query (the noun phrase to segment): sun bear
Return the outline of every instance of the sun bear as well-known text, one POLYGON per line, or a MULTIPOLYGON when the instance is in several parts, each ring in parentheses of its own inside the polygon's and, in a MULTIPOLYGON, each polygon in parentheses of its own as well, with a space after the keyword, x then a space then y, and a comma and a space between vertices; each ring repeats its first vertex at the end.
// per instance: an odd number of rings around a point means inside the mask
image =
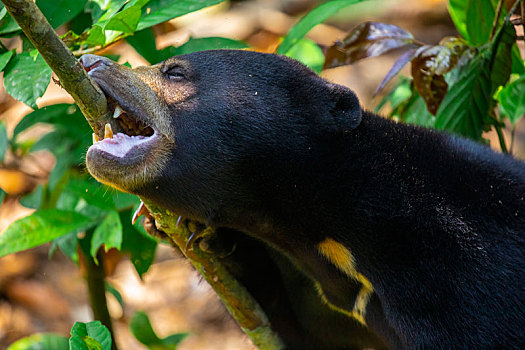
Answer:
POLYGON ((289 349, 346 349, 369 348, 413 349, 432 348, 524 348, 525 340, 525 164, 460 137, 387 120, 362 109, 352 90, 326 81, 296 61, 281 56, 244 51, 214 50, 173 57, 154 66, 129 69, 100 56, 86 55, 80 59, 89 75, 103 90, 114 113, 111 125, 88 150, 86 162, 89 172, 99 181, 139 196, 190 219, 218 229, 223 241, 238 239, 246 250, 237 249, 239 268, 246 268, 247 287, 259 285, 261 303, 289 349), (248 277, 254 270, 261 275, 248 277))

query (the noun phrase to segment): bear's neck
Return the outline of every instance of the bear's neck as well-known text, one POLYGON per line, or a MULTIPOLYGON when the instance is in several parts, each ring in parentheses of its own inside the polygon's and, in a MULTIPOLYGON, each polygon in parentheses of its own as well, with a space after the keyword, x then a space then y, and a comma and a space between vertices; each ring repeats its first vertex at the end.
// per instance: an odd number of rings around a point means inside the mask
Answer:
MULTIPOLYGON (((261 224, 251 230, 256 235, 280 249, 299 263, 318 280, 323 280, 327 273, 322 266, 331 263, 355 280, 366 279, 383 305, 387 305, 392 316, 392 305, 410 305, 410 312, 396 316, 396 320, 404 322, 414 315, 425 315, 424 307, 442 308, 444 304, 455 308, 452 302, 448 304, 442 300, 461 300, 458 279, 468 288, 482 288, 468 273, 471 265, 484 265, 483 238, 469 235, 469 229, 463 220, 460 208, 475 206, 478 199, 457 193, 458 177, 470 175, 457 168, 458 154, 452 154, 449 136, 428 130, 395 123, 366 112, 360 126, 344 139, 325 140, 326 144, 312 145, 311 153, 298 161, 284 158, 264 165, 254 165, 256 169, 272 168, 272 173, 262 175, 265 181, 254 187, 254 194, 261 203, 261 218, 268 218, 269 225, 261 224), (480 246, 480 251, 464 251, 470 247, 480 246), (468 245, 465 240, 472 240, 468 245)), ((444 315, 453 315, 455 310, 442 310, 444 315)), ((249 233, 251 227, 239 227, 249 233)))

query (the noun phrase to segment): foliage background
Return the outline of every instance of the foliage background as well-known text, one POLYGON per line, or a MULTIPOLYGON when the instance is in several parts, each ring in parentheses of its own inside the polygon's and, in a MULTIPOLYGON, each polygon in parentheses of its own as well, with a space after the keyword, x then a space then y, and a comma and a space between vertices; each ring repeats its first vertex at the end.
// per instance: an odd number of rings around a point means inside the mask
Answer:
MULTIPOLYGON (((72 102, 56 84, 51 84, 42 98, 34 100, 44 89, 51 73, 34 53, 28 43, 16 37, 8 38, 13 23, 0 22, 0 35, 4 46, 20 53, 8 64, 10 50, 0 54, 0 66, 4 65, 4 84, 8 93, 34 107, 52 106, 35 112, 30 117, 18 122, 32 109, 10 97, 5 90, 0 90, 0 149, 11 148, 0 161, 0 183, 2 202, 0 209, 0 231, 17 218, 30 213, 31 208, 73 210, 81 216, 72 219, 66 229, 74 232, 55 241, 51 246, 51 251, 62 250, 48 258, 49 245, 0 259, 0 349, 21 337, 37 332, 54 332, 67 335, 74 321, 89 321, 91 317, 87 302, 87 294, 82 278, 85 268, 76 246, 79 237, 76 233, 87 231, 90 236, 90 245, 83 254, 95 256, 102 242, 108 251, 103 257, 110 284, 122 293, 123 305, 118 302, 118 294, 108 288, 110 312, 115 320, 114 327, 121 349, 142 348, 127 330, 131 317, 136 310, 147 310, 159 335, 190 331, 190 336, 180 344, 179 349, 250 349, 250 343, 237 329, 208 289, 177 255, 164 246, 160 246, 143 235, 139 226, 130 226, 129 219, 137 201, 91 182, 81 165, 83 155, 91 140, 91 131, 78 112, 69 106, 55 104, 72 102), (17 74, 31 77, 28 89, 16 88, 17 74), (48 124, 33 125, 37 117, 40 122, 45 118, 48 124), (134 232, 131 236, 122 235, 123 230, 134 232), (29 66, 32 70, 25 72, 18 69, 29 66), (157 258, 146 274, 155 253, 157 258), (71 260, 78 262, 80 269, 76 269, 71 260), (131 255, 131 262, 123 255, 131 255)), ((239 42, 220 39, 187 42, 189 38, 218 37, 244 41, 247 45, 260 51, 273 52, 294 23, 309 10, 318 5, 318 1, 292 1, 253 0, 228 2, 155 26, 154 33, 143 32, 107 48, 102 53, 134 66, 151 63, 172 55, 185 52, 199 45, 240 47, 239 42)), ((322 68, 317 47, 312 42, 328 47, 336 40, 341 39, 357 24, 368 20, 391 23, 411 32, 420 43, 437 44, 443 37, 458 34, 447 11, 447 2, 438 0, 386 1, 377 0, 353 6, 337 13, 325 24, 317 26, 309 33, 308 38, 293 54, 318 70, 322 68)), ((359 61, 352 65, 322 71, 322 75, 330 80, 349 86, 357 92, 363 104, 370 109, 376 109, 382 98, 372 98, 374 92, 401 52, 394 53, 359 61)), ((381 112, 403 120, 407 115, 426 116, 424 123, 431 119, 421 99, 407 100, 412 87, 406 78, 392 81, 384 91, 393 91, 381 112)), ((42 0, 37 3, 44 9, 48 6, 48 16, 62 35, 70 29, 80 31, 86 18, 76 17, 84 8, 75 8, 66 0, 59 2, 42 0), (61 6, 69 6, 71 11, 54 11, 61 6)), ((514 154, 522 155, 523 123, 516 124, 514 154)), ((65 220, 73 214, 49 213, 43 211, 43 222, 65 220)), ((82 39, 95 44, 110 40, 112 36, 101 37, 102 29, 82 39)), ((123 21, 99 21, 99 28, 122 29, 123 21)), ((495 148, 499 147, 498 134, 493 130, 483 135, 495 148)), ((482 44, 488 38, 479 38, 465 28, 461 30, 476 44, 482 44)), ((504 120, 511 131, 518 117, 504 120)), ((69 34, 68 39, 73 42, 79 39, 69 34)), ((511 136, 508 131, 504 136, 509 143, 511 136)), ((132 1, 133 5, 139 6, 141 1, 132 1)), ((403 72, 410 75, 409 65, 403 72)), ((75 1, 77 5, 91 2, 75 1)))

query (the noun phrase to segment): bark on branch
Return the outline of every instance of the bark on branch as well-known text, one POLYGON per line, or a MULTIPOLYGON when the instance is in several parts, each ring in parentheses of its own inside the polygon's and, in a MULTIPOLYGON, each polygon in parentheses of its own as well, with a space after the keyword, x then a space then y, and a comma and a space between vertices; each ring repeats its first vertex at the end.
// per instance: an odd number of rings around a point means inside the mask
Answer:
MULTIPOLYGON (((168 235, 172 245, 178 248, 201 274, 216 292, 230 313, 238 323, 243 331, 248 335, 256 346, 262 350, 276 350, 285 349, 279 335, 272 331, 270 323, 265 313, 257 302, 246 289, 228 270, 216 257, 200 249, 197 243, 186 251, 186 246, 191 233, 185 225, 177 226, 178 216, 171 213, 150 203, 146 203, 148 209, 155 220, 158 228, 168 235)), ((213 235, 213 228, 206 228, 202 236, 213 235)))

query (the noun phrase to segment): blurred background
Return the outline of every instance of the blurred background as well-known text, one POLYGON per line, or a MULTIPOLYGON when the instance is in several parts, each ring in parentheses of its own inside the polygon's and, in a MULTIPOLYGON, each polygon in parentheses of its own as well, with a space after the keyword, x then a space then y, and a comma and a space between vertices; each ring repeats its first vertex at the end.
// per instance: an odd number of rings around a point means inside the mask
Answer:
MULTIPOLYGON (((155 329, 160 336, 181 332, 189 332, 189 336, 180 344, 179 349, 237 349, 241 350, 254 349, 250 341, 238 328, 213 292, 185 260, 182 256, 166 245, 159 245, 155 261, 150 270, 141 281, 129 261, 116 252, 108 254, 106 268, 110 282, 120 290, 124 301, 124 309, 112 295, 108 296, 110 313, 115 320, 114 329, 121 349, 144 349, 128 332, 128 320, 133 311, 139 309, 147 312, 155 329)), ((92 318, 82 271, 60 253, 48 256, 49 244, 40 247, 5 257, 0 259, 0 349, 4 349, 16 339, 38 332, 55 332, 66 336, 75 321, 89 322, 92 318)), ((232 0, 155 26, 157 48, 182 45, 191 37, 195 38, 216 36, 242 40, 260 52, 274 52, 281 39, 300 17, 319 4, 316 0, 232 0)), ((437 44, 443 37, 457 33, 447 11, 447 0, 374 0, 351 6, 312 30, 306 37, 321 45, 328 46, 344 37, 357 24, 368 20, 395 24, 414 34, 418 41, 428 44, 437 44)), ((44 151, 20 159, 8 154, 0 168, 0 186, 7 194, 0 208, 0 232, 15 220, 32 212, 19 204, 18 199, 46 179, 55 163, 54 156, 44 151)), ((381 97, 372 98, 373 93, 399 55, 394 52, 380 57, 364 59, 353 65, 323 71, 322 76, 331 81, 348 86, 355 91, 366 108, 373 109, 381 97)), ((9 135, 23 116, 32 111, 29 107, 15 100, 4 91, 2 82, 0 86, 0 119, 5 122, 9 135)), ((132 67, 148 64, 124 40, 106 49, 101 53, 119 55, 119 63, 129 62, 132 67)), ((57 85, 52 83, 43 97, 38 100, 39 107, 73 100, 57 85)), ((523 125, 519 125, 516 134, 515 155, 524 159, 523 138, 523 125)), ((33 138, 46 131, 43 125, 23 134, 22 138, 33 138)), ((11 48, 22 44, 13 39, 2 43, 11 48)), ((497 147, 496 137, 487 134, 488 139, 497 147)), ((59 33, 65 33, 68 28, 59 28, 59 33)))

